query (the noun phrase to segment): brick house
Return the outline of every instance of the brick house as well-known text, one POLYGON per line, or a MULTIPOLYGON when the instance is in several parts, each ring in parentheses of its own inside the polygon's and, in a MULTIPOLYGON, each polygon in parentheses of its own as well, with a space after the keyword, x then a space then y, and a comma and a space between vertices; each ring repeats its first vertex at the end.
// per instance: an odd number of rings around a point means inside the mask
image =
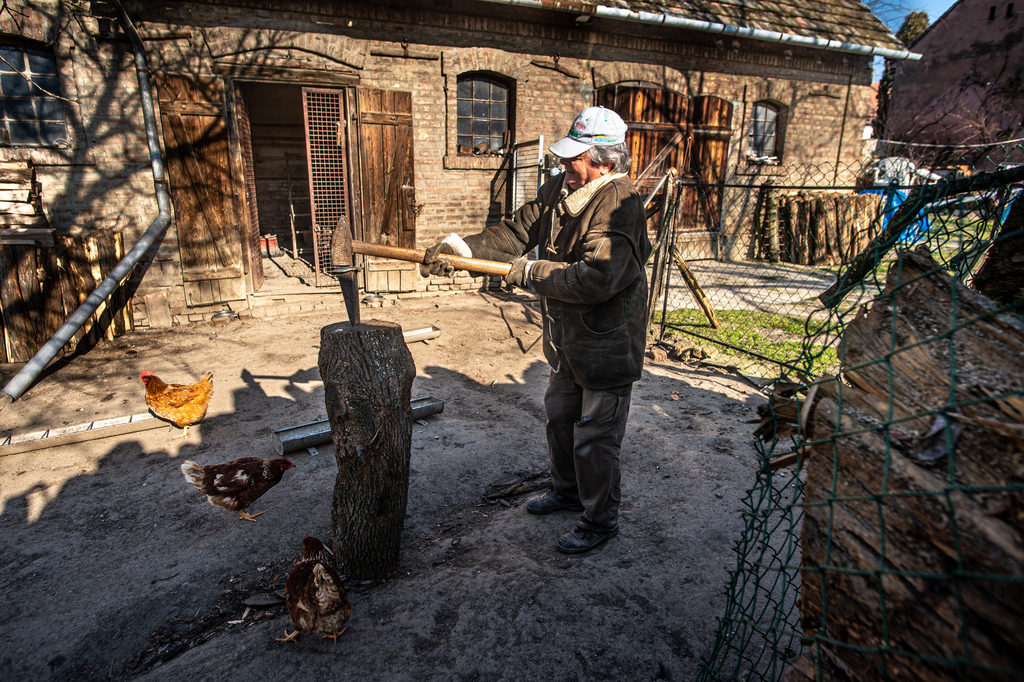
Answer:
MULTIPOLYGON (((696 178, 706 191, 691 203, 691 230, 680 238, 727 259, 751 258, 749 194, 729 188, 777 176, 781 182, 850 183, 846 168, 858 162, 871 96, 872 55, 906 58, 908 54, 878 19, 858 0, 752 0, 746 3, 616 2, 529 0, 417 0, 389 3, 296 0, 122 1, 145 43, 174 203, 174 223, 131 274, 132 322, 141 326, 208 319, 217 311, 250 309, 263 286, 260 238, 274 235, 283 248, 322 266, 333 229, 347 226, 358 239, 422 249, 451 232, 468 234, 515 206, 552 164, 543 148, 564 135, 575 113, 594 103, 616 108, 630 124, 635 174, 649 165, 666 143, 674 143, 664 163, 696 178), (509 149, 527 171, 512 172, 509 149)), ((107 1, 24 0, 0 14, 5 119, 0 161, 29 161, 39 184, 42 210, 56 234, 76 236, 120 232, 131 246, 157 212, 132 48, 107 1), (26 75, 39 85, 38 92, 24 87, 26 75)), ((407 263, 366 259, 362 289, 405 297, 498 285, 495 278, 424 279, 407 263)))
POLYGON ((1024 121, 1021 116, 1024 105, 1024 4, 993 0, 960 0, 930 26, 913 44, 912 49, 922 54, 921 61, 900 63, 895 73, 888 125, 893 139, 906 142, 940 145, 984 144, 1024 137, 1024 121))

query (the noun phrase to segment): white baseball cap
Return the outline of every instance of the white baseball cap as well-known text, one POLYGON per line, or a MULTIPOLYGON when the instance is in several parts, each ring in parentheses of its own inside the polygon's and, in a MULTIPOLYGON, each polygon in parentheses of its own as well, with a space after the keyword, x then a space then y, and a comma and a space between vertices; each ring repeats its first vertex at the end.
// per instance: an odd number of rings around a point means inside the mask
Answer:
POLYGON ((548 151, 561 158, 574 158, 594 146, 608 146, 624 143, 627 127, 625 123, 617 113, 603 107, 589 107, 581 112, 574 121, 567 136, 550 146, 548 151))

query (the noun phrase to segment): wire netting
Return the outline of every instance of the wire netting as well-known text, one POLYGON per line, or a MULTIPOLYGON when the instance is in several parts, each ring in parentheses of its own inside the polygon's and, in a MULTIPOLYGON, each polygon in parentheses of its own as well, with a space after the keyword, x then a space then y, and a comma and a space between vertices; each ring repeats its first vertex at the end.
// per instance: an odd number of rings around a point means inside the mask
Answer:
POLYGON ((663 194, 652 262, 652 329, 662 344, 763 377, 767 396, 755 440, 761 467, 743 502, 743 527, 713 648, 701 662, 701 680, 995 680, 1024 678, 1024 200, 1024 149, 1018 142, 984 147, 891 145, 883 161, 857 168, 771 168, 747 183, 706 187, 693 178, 681 177, 663 194), (708 207, 722 215, 718 230, 693 216, 708 207))

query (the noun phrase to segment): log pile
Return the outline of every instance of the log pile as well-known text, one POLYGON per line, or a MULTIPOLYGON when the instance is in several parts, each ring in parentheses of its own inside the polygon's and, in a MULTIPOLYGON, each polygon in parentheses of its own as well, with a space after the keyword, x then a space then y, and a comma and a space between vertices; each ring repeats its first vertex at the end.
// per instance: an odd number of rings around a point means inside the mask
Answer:
POLYGON ((902 265, 889 271, 886 292, 868 312, 862 311, 844 333, 846 380, 819 384, 808 424, 808 463, 803 524, 800 611, 804 632, 823 641, 792 666, 784 678, 791 681, 813 679, 808 672, 817 669, 818 681, 914 680, 922 681, 1015 679, 1024 666, 1024 410, 1024 331, 1017 317, 991 314, 994 304, 978 293, 955 283, 922 251, 904 254, 902 265))
POLYGON ((34 169, 28 161, 0 162, 0 245, 20 245, 53 246, 53 230, 49 225, 41 205, 41 185, 37 182, 34 169))
POLYGON ((831 265, 847 262, 866 247, 873 237, 881 204, 881 195, 832 192, 819 192, 775 193, 769 191, 765 196, 759 218, 761 233, 758 257, 775 262, 782 261, 807 265, 831 265))

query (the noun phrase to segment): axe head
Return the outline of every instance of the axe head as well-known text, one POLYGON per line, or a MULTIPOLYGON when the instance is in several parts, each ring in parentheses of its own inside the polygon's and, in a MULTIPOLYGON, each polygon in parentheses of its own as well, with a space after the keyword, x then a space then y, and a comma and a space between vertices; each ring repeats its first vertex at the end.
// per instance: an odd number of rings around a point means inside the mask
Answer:
POLYGON ((358 288, 356 279, 358 268, 353 266, 352 237, 347 217, 343 215, 339 219, 335 227, 331 244, 331 264, 333 273, 338 277, 344 298, 350 324, 354 326, 360 323, 360 317, 358 295, 358 288))

